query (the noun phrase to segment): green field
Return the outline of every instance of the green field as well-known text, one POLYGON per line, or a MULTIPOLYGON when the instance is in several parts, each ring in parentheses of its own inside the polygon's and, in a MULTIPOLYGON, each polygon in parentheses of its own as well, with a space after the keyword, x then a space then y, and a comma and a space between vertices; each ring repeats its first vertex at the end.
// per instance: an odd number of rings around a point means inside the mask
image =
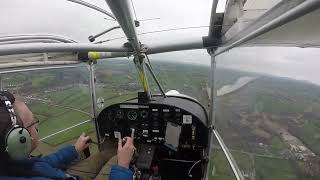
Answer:
MULTIPOLYGON (((252 155, 253 159, 252 160, 248 154, 239 152, 231 151, 231 153, 235 160, 238 166, 244 175, 245 179, 250 179, 254 176, 256 180, 298 180, 297 173, 294 168, 290 161, 291 160, 263 157, 252 155), (255 173, 254 175, 249 173, 255 173)), ((228 162, 226 158, 223 153, 223 151, 219 149, 215 149, 210 161, 209 168, 210 172, 211 171, 215 173, 210 173, 210 180, 236 179, 228 162)))
POLYGON ((276 159, 259 157, 255 157, 256 173, 256 179, 259 180, 298 180, 298 177, 296 176, 294 171, 289 161, 288 160, 276 159))
MULTIPOLYGON (((82 110, 89 113, 90 109, 89 91, 85 89, 71 88, 70 89, 63 91, 51 93, 47 96, 43 96, 47 99, 51 100, 52 103, 44 103, 40 101, 36 101, 28 105, 35 115, 40 121, 39 129, 40 137, 45 137, 59 131, 74 125, 90 119, 90 115, 73 109, 82 110), (58 106, 54 106, 57 104, 58 106)), ((53 146, 57 145, 70 140, 79 136, 83 132, 89 133, 94 131, 94 125, 91 123, 87 123, 77 127, 56 135, 42 141, 53 146)), ((98 97, 103 97, 106 101, 105 106, 124 101, 131 98, 135 97, 137 95, 135 93, 127 94, 120 96, 112 91, 103 89, 98 89, 98 97)))
POLYGON ((273 136, 271 142, 271 146, 269 147, 272 154, 279 154, 279 152, 281 152, 283 150, 288 148, 288 144, 287 146, 280 138, 280 137, 277 136, 273 136))
POLYGON ((208 173, 211 175, 209 176, 210 180, 234 180, 236 179, 228 162, 225 156, 221 150, 215 150, 211 156, 209 167, 209 171, 212 171, 208 173))
POLYGON ((52 146, 55 146, 71 140, 79 137, 80 134, 84 132, 87 134, 89 134, 95 132, 95 130, 93 122, 88 122, 90 123, 86 123, 79 126, 76 127, 78 128, 73 128, 64 132, 58 134, 54 136, 50 137, 42 142, 43 142, 52 146))
MULTIPOLYGON (((217 88, 234 83, 240 77, 244 76, 257 77, 254 81, 234 93, 217 98, 218 105, 216 127, 221 133, 223 139, 231 151, 241 170, 251 177, 254 173, 256 179, 284 179, 298 179, 297 174, 304 178, 303 173, 288 160, 264 157, 281 156, 283 151, 288 149, 288 144, 284 143, 279 134, 265 127, 262 122, 266 119, 277 123, 285 128, 298 138, 310 149, 318 155, 320 154, 320 87, 316 85, 284 78, 280 78, 253 73, 242 72, 228 69, 217 68, 217 88), (269 133, 271 137, 264 137, 254 134, 255 129, 269 133), (264 145, 259 147, 260 141, 264 145), (263 121, 257 123, 258 119, 263 121), (257 156, 252 153, 262 155, 257 156), (245 119, 240 122, 241 118, 245 119)), ((89 87, 89 74, 86 68, 75 68, 34 72, 27 72, 8 75, 4 81, 12 82, 21 86, 16 92, 25 96, 33 95, 34 99, 29 100, 28 105, 40 121, 39 133, 42 138, 74 125, 90 119, 91 103, 89 87)), ((96 64, 96 89, 97 97, 105 100, 104 107, 136 97, 138 91, 142 91, 140 83, 137 79, 137 73, 133 63, 126 60, 109 60, 96 64)), ((165 91, 175 89, 181 93, 197 98, 206 108, 208 104, 207 88, 209 67, 165 62, 153 62, 154 70, 165 91)), ((77 138, 83 132, 94 134, 95 130, 93 122, 88 122, 77 127, 43 140, 47 153, 50 148, 54 149, 77 138)), ((214 170, 211 179, 235 179, 225 157, 221 151, 217 150, 212 155, 209 169, 214 170)), ((160 93, 156 85, 148 74, 151 89, 153 93, 160 93)), ((102 108, 97 111, 101 112, 102 108)))
POLYGON ((320 128, 317 123, 319 123, 320 122, 311 121, 308 121, 304 122, 299 130, 296 131, 299 133, 299 136, 304 143, 313 150, 316 154, 320 155, 320 128))

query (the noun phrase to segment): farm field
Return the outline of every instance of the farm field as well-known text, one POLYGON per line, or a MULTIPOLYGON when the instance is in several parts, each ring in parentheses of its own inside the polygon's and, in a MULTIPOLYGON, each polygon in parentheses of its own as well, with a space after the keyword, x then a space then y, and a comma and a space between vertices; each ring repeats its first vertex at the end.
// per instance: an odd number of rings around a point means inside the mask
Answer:
MULTIPOLYGON (((293 180, 297 179, 308 180, 313 180, 320 177, 320 112, 320 86, 310 83, 296 80, 234 70, 218 68, 216 85, 218 90, 225 86, 230 86, 243 77, 251 77, 255 79, 232 93, 217 97, 216 129, 218 130, 246 179, 254 179, 258 180, 273 179, 293 180)), ((67 143, 73 142, 82 132, 86 132, 95 138, 95 130, 94 123, 90 121, 91 106, 88 70, 84 67, 66 69, 10 74, 3 83, 9 85, 10 90, 24 97, 28 105, 40 122, 39 132, 42 139, 42 143, 37 153, 47 154, 67 143)), ((96 88, 97 98, 104 99, 103 107, 136 97, 141 88, 134 65, 125 60, 110 60, 96 65, 96 88)), ((154 70, 165 91, 175 90, 198 99, 204 106, 208 108, 208 81, 209 67, 203 66, 164 62, 153 62, 154 70)), ((223 153, 216 143, 215 150, 211 158, 210 167, 212 171, 212 179, 235 179, 232 171, 223 153)), ((152 92, 160 93, 156 85, 149 76, 152 92)), ((99 112, 104 108, 99 108, 99 112)))

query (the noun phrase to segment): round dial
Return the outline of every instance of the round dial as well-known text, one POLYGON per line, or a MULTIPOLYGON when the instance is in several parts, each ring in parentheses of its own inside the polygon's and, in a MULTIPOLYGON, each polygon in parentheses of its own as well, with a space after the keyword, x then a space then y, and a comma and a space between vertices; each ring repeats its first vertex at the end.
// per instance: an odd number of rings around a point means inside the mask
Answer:
POLYGON ((108 111, 107 113, 107 117, 109 120, 113 120, 113 115, 112 111, 108 111))
POLYGON ((121 119, 123 118, 124 114, 123 110, 120 109, 116 111, 116 118, 121 119))
POLYGON ((128 111, 127 115, 128 119, 132 121, 136 120, 138 115, 136 111, 132 110, 131 110, 129 111, 128 111))
POLYGON ((148 117, 148 111, 147 110, 143 110, 140 112, 140 116, 144 119, 148 117))

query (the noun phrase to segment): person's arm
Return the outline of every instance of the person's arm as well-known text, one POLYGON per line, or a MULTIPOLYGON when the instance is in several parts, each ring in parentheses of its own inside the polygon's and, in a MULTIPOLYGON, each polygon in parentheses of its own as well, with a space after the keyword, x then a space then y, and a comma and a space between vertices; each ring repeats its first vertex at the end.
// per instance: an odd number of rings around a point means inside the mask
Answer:
POLYGON ((57 152, 44 157, 42 159, 48 162, 52 167, 65 169, 71 162, 78 158, 79 152, 81 152, 86 148, 89 146, 87 142, 90 138, 90 137, 85 135, 85 133, 82 133, 82 134, 77 141, 74 146, 72 145, 68 145, 57 151, 57 152))
POLYGON ((3 180, 32 180, 30 179, 35 180, 52 180, 50 178, 40 177, 25 178, 23 177, 1 177, 0 175, 0 179, 3 180))
POLYGON ((132 180, 133 178, 133 172, 129 169, 129 165, 131 161, 132 157, 134 153, 134 149, 133 140, 132 138, 126 137, 126 142, 122 147, 122 140, 120 137, 118 140, 118 149, 117 153, 118 159, 118 165, 113 165, 111 169, 111 174, 110 172, 109 180, 132 180))
POLYGON ((111 171, 110 173, 109 180, 132 180, 133 178, 133 172, 129 169, 128 168, 117 165, 112 165, 111 171))
POLYGON ((52 167, 56 168, 60 168, 64 169, 65 168, 74 160, 78 157, 78 153, 73 145, 67 145, 65 146, 56 152, 52 154, 42 157, 41 159, 49 163, 52 167))

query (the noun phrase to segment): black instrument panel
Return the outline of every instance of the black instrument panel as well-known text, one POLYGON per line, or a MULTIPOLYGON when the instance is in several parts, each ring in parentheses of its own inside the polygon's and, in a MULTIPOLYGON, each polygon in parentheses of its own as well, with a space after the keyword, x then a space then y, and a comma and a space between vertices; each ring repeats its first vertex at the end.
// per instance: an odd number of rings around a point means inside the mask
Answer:
POLYGON ((168 145, 174 149, 194 149, 206 147, 207 143, 208 132, 206 127, 207 117, 204 108, 196 102, 189 99, 178 97, 169 97, 165 98, 161 97, 154 97, 153 100, 147 103, 139 103, 137 99, 135 99, 122 103, 112 105, 106 108, 99 114, 98 119, 99 132, 101 137, 105 136, 111 138, 117 138, 121 135, 120 137, 131 136, 131 128, 135 129, 135 142, 156 144, 161 145, 168 145))

